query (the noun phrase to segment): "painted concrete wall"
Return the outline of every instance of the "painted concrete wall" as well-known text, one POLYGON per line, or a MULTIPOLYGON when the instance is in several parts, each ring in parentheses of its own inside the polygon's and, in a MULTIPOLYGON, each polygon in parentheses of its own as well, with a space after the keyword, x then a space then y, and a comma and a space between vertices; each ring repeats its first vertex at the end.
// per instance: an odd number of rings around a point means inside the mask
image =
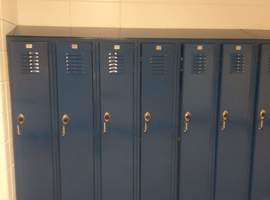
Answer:
POLYGON ((237 28, 270 29, 270 1, 266 0, 175 0, 18 0, 18 23, 25 25, 71 26, 109 27, 133 27, 178 28, 237 28))
POLYGON ((13 171, 14 165, 13 158, 12 141, 10 121, 10 108, 9 83, 7 61, 7 51, 6 47, 5 36, 8 32, 14 28, 17 21, 17 4, 16 0, 0 0, 0 200, 13 200, 15 195, 14 192, 14 180, 13 171))

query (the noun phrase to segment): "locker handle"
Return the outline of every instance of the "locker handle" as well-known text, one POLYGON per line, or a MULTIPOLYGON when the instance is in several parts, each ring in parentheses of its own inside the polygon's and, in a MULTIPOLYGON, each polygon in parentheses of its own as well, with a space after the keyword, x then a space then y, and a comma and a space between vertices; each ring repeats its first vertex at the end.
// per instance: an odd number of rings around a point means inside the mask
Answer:
POLYGON ((226 128, 229 118, 229 113, 226 109, 224 112, 223 110, 222 117, 222 126, 221 130, 224 131, 226 128))
POLYGON ((20 135, 18 136, 22 135, 22 131, 25 121, 25 117, 23 113, 19 113, 17 117, 17 135, 20 135))
POLYGON ((185 134, 189 129, 189 124, 191 120, 191 113, 190 112, 186 112, 184 116, 184 125, 185 125, 184 130, 185 134))
POLYGON ((144 133, 147 134, 148 130, 148 124, 149 124, 151 119, 151 115, 150 112, 145 112, 144 117, 144 133))
POLYGON ((262 109, 259 114, 260 116, 260 124, 258 129, 261 130, 263 129, 264 125, 264 121, 266 117, 266 110, 262 109))
POLYGON ((70 123, 71 119, 68 114, 63 114, 62 118, 61 122, 62 120, 62 136, 64 137, 66 134, 66 128, 70 123))
POLYGON ((107 131, 107 125, 110 121, 111 120, 111 116, 109 112, 105 112, 103 119, 103 133, 105 134, 107 131))

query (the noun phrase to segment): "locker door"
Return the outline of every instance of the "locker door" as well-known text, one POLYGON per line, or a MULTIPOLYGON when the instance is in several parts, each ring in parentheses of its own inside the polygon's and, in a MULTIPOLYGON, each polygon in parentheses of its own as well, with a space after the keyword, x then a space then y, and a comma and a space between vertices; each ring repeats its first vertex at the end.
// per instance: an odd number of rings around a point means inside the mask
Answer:
POLYGON ((182 200, 193 200, 197 199, 204 200, 209 200, 212 198, 213 188, 213 176, 214 156, 216 128, 217 97, 219 62, 219 46, 212 44, 199 45, 193 44, 186 44, 184 47, 184 65, 182 101, 182 121, 180 153, 180 198, 182 200))
POLYGON ((255 143, 254 157, 253 162, 253 171, 252 194, 252 200, 270 200, 270 192, 269 188, 270 184, 270 158, 269 154, 270 150, 270 120, 269 116, 270 106, 270 91, 269 87, 270 83, 270 70, 269 66, 270 56, 270 45, 263 45, 261 53, 260 76, 257 101, 258 103, 257 107, 256 120, 255 143))
POLYGON ((101 156, 101 184, 102 200, 128 200, 132 199, 133 191, 133 159, 134 129, 133 125, 134 99, 133 95, 134 91, 134 60, 135 46, 132 42, 104 41, 100 43, 100 72, 101 78, 100 82, 101 92, 101 156))
POLYGON ((9 46, 11 86, 12 98, 13 128, 14 132, 13 136, 14 142, 15 171, 16 177, 16 191, 18 200, 43 200, 54 199, 53 191, 54 185, 53 179, 52 142, 52 130, 50 118, 51 117, 49 81, 48 46, 46 42, 11 42, 9 46))
POLYGON ((74 41, 63 41, 57 43, 57 62, 58 94, 59 116, 60 157, 61 176, 62 198, 64 200, 75 200, 73 199, 88 200, 93 199, 93 124, 93 93, 92 58, 92 45, 90 42, 74 41))
POLYGON ((176 175, 176 152, 177 140, 176 123, 177 101, 178 81, 179 72, 176 65, 177 61, 177 45, 173 43, 164 43, 142 43, 141 48, 142 64, 141 69, 142 76, 141 109, 142 130, 141 149, 141 200, 147 200, 154 199, 156 200, 175 199, 176 175))
POLYGON ((256 70, 255 59, 256 61, 256 52, 254 46, 246 44, 240 45, 225 44, 223 48, 223 63, 221 87, 219 123, 218 140, 217 155, 216 178, 216 200, 247 200, 248 197, 251 154, 252 132, 252 120, 253 111, 256 70))

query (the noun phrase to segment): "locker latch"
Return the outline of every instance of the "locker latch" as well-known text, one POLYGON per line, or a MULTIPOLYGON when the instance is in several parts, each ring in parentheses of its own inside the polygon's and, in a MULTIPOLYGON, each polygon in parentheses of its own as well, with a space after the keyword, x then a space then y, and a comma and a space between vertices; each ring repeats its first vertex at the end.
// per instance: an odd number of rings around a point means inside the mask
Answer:
POLYGON ((25 122, 25 117, 23 113, 19 113, 17 117, 17 135, 19 135, 19 137, 22 133, 23 126, 25 122))
POLYGON ((227 123, 229 119, 229 113, 226 109, 222 114, 222 126, 221 130, 224 131, 226 129, 227 123))
POLYGON ((191 120, 191 113, 190 112, 186 112, 184 116, 184 132, 186 133, 189 129, 189 124, 191 120))
POLYGON ((262 109, 259 114, 260 116, 260 124, 258 129, 261 130, 263 129, 264 125, 264 121, 266 117, 266 110, 262 109))
POLYGON ((103 133, 105 134, 107 131, 107 124, 110 122, 111 116, 109 112, 105 112, 103 119, 103 133))
POLYGON ((148 130, 148 124, 149 124, 151 119, 151 115, 150 112, 145 112, 144 117, 144 133, 147 134, 148 130))
POLYGON ((66 134, 66 128, 69 124, 71 120, 68 114, 64 114, 62 117, 62 121, 61 119, 62 123, 62 136, 64 137, 66 134))

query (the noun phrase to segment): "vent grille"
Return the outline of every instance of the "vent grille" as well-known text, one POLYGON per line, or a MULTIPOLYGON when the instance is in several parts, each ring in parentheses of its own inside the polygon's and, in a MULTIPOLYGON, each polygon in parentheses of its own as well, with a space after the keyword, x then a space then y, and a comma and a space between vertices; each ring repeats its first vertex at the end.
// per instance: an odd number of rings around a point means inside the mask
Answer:
POLYGON ((40 73, 40 56, 38 51, 29 51, 24 54, 23 55, 22 69, 22 73, 29 74, 36 74, 40 73))
POLYGON ((231 73, 240 73, 244 72, 245 66, 245 56, 243 54, 239 53, 233 53, 235 54, 231 54, 231 73))
POLYGON ((109 75, 114 75, 121 74, 123 71, 124 62, 124 58, 119 52, 113 51, 115 52, 110 52, 108 53, 107 62, 107 71, 109 75))
POLYGON ((207 67, 207 56, 204 54, 202 53, 198 53, 194 55, 193 58, 192 73, 195 74, 201 74, 205 72, 207 67))
POLYGON ((167 74, 168 69, 167 68, 165 61, 166 55, 152 55, 154 56, 150 57, 149 62, 151 66, 153 76, 154 75, 163 75, 167 74))
POLYGON ((84 74, 86 73, 85 68, 84 62, 81 54, 79 53, 67 53, 66 52, 65 57, 66 73, 69 74, 84 74))

